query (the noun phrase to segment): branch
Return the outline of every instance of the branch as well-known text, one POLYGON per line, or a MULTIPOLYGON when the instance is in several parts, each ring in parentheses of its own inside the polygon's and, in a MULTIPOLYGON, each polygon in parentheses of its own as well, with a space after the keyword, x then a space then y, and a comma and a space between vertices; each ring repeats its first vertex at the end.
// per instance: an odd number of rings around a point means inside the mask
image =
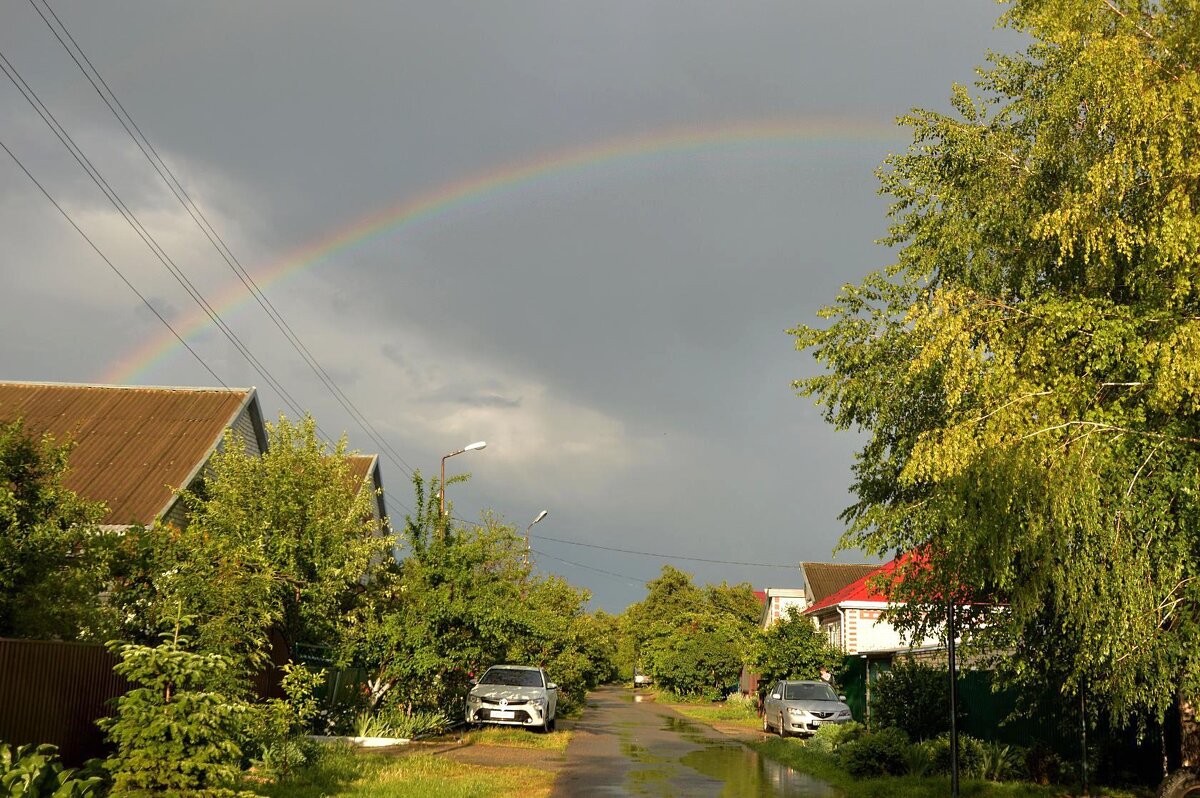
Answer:
POLYGON ((1011 405, 1029 398, 1051 394, 1053 390, 1044 390, 1023 395, 1010 400, 994 410, 973 420, 971 423, 978 423, 983 421, 995 414, 1000 412, 1011 405))
POLYGON ((1125 494, 1125 499, 1129 498, 1136 482, 1143 470, 1152 458, 1165 443, 1165 441, 1160 441, 1158 445, 1154 447, 1136 471, 1125 494))

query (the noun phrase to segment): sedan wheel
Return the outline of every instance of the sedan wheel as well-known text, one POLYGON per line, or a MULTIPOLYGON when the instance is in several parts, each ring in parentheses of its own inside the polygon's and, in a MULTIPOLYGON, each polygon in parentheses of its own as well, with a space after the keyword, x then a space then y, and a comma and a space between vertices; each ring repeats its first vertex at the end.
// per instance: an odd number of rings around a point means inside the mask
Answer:
POLYGON ((779 734, 781 738, 787 737, 787 733, 785 729, 784 722, 783 713, 781 712, 779 716, 778 729, 779 734))
POLYGON ((764 711, 762 718, 762 729, 764 733, 768 733, 771 731, 768 719, 767 713, 764 711))

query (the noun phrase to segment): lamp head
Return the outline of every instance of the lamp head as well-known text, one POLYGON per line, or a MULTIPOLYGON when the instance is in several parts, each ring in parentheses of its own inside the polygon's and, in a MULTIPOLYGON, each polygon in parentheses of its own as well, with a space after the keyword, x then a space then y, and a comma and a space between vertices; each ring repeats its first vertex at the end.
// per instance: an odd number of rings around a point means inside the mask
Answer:
POLYGON ((547 516, 548 512, 547 510, 542 510, 532 522, 530 526, 539 522, 547 516))
POLYGON ((477 441, 479 442, 472 443, 464 447, 464 451, 471 451, 484 449, 487 445, 485 441, 477 441))

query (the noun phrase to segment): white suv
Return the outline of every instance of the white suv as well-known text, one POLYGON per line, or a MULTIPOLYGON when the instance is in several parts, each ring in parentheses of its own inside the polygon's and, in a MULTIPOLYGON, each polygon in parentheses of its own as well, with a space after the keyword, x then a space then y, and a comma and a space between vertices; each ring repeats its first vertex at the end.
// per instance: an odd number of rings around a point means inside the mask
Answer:
POLYGON ((497 665, 488 669, 469 692, 466 700, 465 719, 468 724, 484 723, 533 727, 545 731, 554 730, 558 690, 557 685, 549 681, 541 668, 516 665, 497 665))

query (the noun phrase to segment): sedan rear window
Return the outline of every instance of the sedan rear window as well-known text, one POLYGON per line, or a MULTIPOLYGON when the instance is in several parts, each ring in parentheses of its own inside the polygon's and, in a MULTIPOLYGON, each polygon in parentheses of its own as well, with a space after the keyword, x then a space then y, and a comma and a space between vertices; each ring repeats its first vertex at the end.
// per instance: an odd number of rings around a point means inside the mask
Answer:
POLYGON ((538 670, 531 670, 500 668, 493 668, 488 670, 480 680, 479 684, 486 684, 508 686, 533 687, 544 687, 541 674, 538 670))
POLYGON ((784 700, 805 700, 838 701, 837 697, 829 686, 824 684, 785 684, 784 700))

